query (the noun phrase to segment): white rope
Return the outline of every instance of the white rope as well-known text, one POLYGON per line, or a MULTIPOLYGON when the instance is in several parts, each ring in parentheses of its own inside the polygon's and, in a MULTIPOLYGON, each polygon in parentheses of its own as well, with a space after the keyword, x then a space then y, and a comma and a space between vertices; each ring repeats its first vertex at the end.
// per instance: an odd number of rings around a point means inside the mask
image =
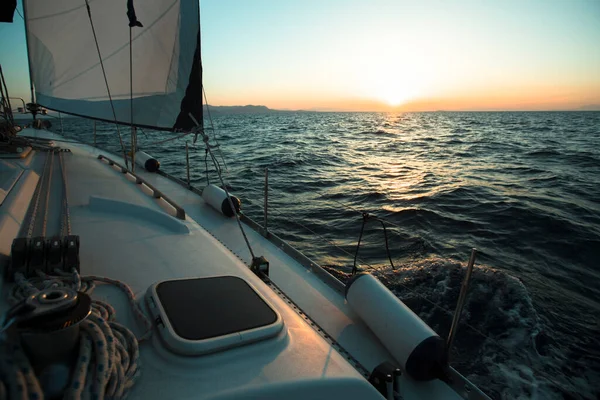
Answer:
MULTIPOLYGON (((109 283, 122 289, 128 297, 136 316, 145 327, 145 332, 139 339, 126 327, 115 321, 115 310, 110 304, 97 300, 92 300, 92 312, 86 319, 80 322, 80 345, 76 364, 72 374, 66 381, 64 399, 103 398, 116 399, 125 398, 137 380, 140 371, 138 342, 148 338, 151 333, 151 323, 136 302, 132 291, 126 284, 107 278, 95 276, 80 277, 75 270, 70 274, 58 271, 56 276, 38 272, 38 276, 27 280, 20 274, 16 274, 14 284, 8 300, 12 305, 37 291, 52 287, 68 287, 89 294, 93 291, 96 282, 109 283)), ((35 374, 30 362, 18 341, 12 341, 5 334, 0 339, 0 400, 9 399, 44 399, 44 393, 39 378, 35 374)), ((56 384, 57 378, 51 383, 56 384)))

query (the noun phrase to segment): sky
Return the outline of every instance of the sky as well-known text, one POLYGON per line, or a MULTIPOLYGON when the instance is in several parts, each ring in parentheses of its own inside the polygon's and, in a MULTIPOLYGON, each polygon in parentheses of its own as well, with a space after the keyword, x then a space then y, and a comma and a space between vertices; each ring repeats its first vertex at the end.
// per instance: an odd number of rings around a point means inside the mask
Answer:
MULTIPOLYGON (((462 0, 446 1, 424 0, 206 0, 201 2, 202 52, 205 88, 209 103, 213 105, 264 105, 276 109, 360 111, 508 110, 566 110, 594 106, 600 110, 600 0, 462 0)), ((23 25, 21 18, 16 14, 14 24, 0 24, 0 62, 9 84, 11 96, 30 97, 23 25)))

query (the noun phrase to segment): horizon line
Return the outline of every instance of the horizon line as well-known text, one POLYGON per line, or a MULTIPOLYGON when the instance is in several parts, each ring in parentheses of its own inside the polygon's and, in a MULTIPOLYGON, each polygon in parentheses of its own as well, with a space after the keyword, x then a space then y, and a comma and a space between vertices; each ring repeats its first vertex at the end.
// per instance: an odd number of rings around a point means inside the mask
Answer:
POLYGON ((337 109, 298 109, 274 108, 264 105, 251 104, 241 105, 223 105, 203 104, 203 106, 208 107, 238 108, 253 107, 263 107, 270 111, 297 112, 337 112, 360 113, 398 113, 402 112, 415 113, 456 112, 600 112, 600 105, 589 108, 553 109, 491 109, 487 110, 477 109, 470 109, 448 110, 441 109, 435 110, 359 110, 337 109))

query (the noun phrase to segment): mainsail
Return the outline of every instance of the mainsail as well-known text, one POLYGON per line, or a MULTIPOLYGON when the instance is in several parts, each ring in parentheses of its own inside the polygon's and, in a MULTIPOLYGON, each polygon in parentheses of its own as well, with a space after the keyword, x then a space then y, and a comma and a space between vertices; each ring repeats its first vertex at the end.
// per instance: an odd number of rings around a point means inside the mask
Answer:
POLYGON ((49 109, 91 118, 163 130, 190 130, 194 125, 187 114, 191 113, 202 124, 202 69, 200 55, 199 1, 171 0, 75 0, 24 0, 30 72, 37 103, 49 109), (130 83, 130 23, 131 27, 131 54, 132 78, 130 83), (112 98, 113 113, 108 91, 112 98), (106 74, 105 82, 102 63, 106 74))

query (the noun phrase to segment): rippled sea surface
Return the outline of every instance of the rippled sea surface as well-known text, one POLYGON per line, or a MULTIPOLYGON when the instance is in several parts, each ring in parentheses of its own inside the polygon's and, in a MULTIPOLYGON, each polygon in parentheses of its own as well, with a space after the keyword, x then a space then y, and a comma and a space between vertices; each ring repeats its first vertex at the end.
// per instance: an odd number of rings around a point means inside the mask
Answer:
MULTIPOLYGON (((387 258, 383 225, 373 217, 367 220, 357 262, 360 269, 371 270, 442 336, 447 334, 471 248, 478 248, 479 253, 451 364, 494 398, 560 399, 569 398, 597 399, 600 395, 600 112, 404 113, 276 113, 213 116, 214 129, 223 150, 229 186, 242 201, 245 214, 262 223, 265 168, 269 170, 269 228, 344 281, 351 270, 365 211, 384 221, 394 269, 387 258)), ((169 137, 164 133, 145 131, 138 134, 139 146, 161 160, 163 170, 185 179, 185 142, 189 137, 158 145, 150 143, 169 137)), ((191 148, 192 183, 200 188, 206 184, 205 153, 200 140, 191 148)), ((92 142, 92 122, 73 118, 64 121, 65 135, 92 142)), ((116 152, 119 146, 113 125, 98 124, 97 144, 116 152)), ((207 178, 216 183, 214 168, 209 165, 207 178)), ((127 144, 130 129, 122 128, 127 144)), ((53 130, 61 131, 57 120, 53 130)))

